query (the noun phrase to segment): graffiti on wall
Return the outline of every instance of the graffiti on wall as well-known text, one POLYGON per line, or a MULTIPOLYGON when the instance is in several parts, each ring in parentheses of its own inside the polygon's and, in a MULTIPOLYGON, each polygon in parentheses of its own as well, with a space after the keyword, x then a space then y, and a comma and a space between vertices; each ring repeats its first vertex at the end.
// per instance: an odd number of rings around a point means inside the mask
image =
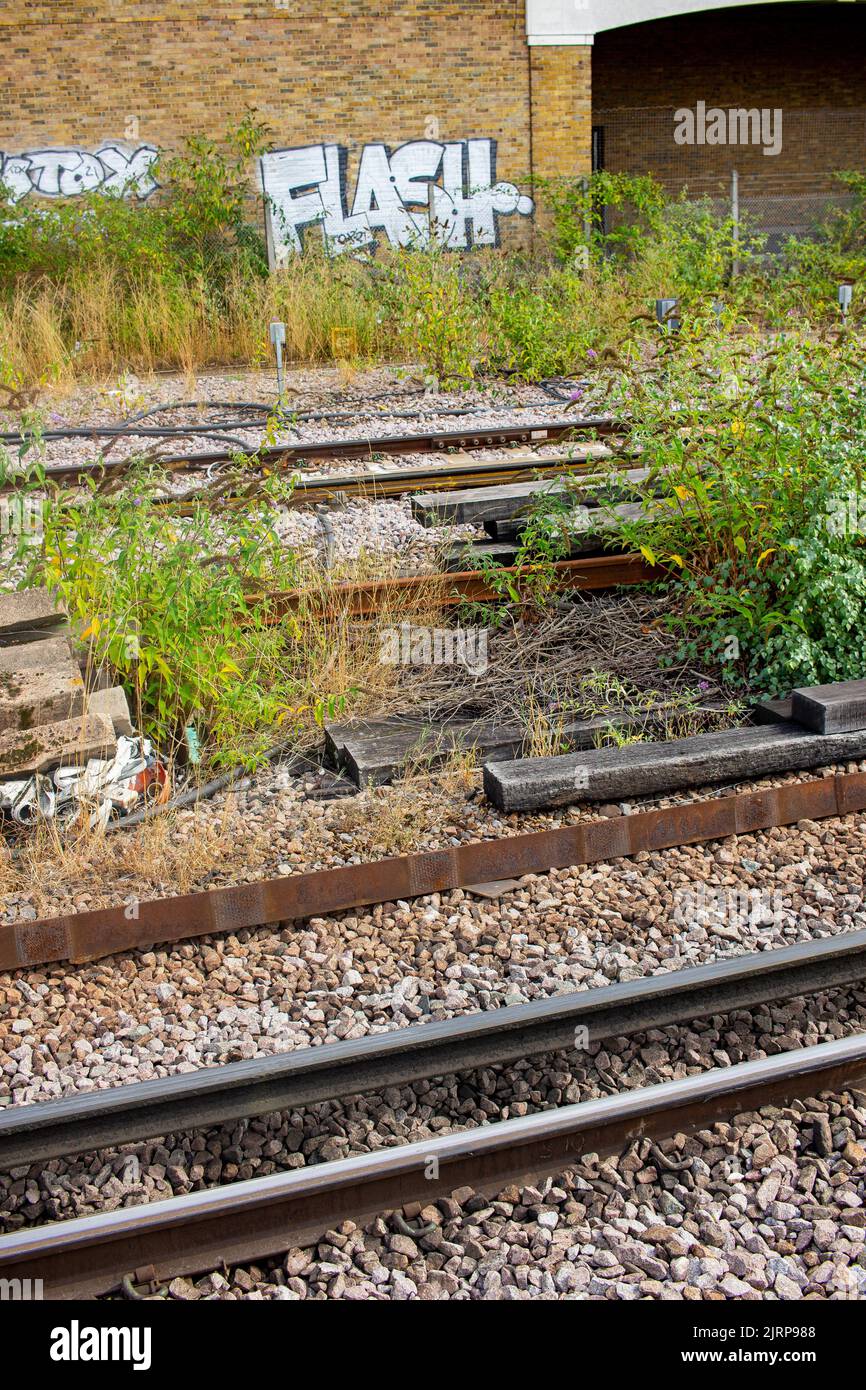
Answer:
POLYGON ((310 228, 319 227, 327 250, 333 254, 374 249, 381 235, 393 247, 425 247, 435 242, 453 251, 498 244, 498 218, 511 215, 531 216, 534 202, 511 183, 495 181, 496 141, 487 138, 448 142, 426 139, 408 142, 393 150, 381 142, 363 146, 350 207, 347 184, 347 150, 337 144, 320 144, 269 152, 260 157, 261 188, 265 198, 269 252, 273 265, 280 266, 302 249, 304 235, 310 228))
POLYGON ((149 145, 132 145, 122 141, 106 141, 92 152, 78 147, 46 148, 15 154, 0 154, 0 180, 14 203, 33 192, 48 197, 70 197, 94 191, 125 194, 142 199, 147 198, 158 186, 150 170, 157 156, 156 147, 149 145))

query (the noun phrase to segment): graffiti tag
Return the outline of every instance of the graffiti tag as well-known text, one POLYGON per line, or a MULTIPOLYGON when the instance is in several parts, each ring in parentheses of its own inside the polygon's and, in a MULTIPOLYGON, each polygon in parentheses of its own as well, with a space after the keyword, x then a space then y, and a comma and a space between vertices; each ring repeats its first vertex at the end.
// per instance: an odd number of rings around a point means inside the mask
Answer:
POLYGON ((122 141, 107 141, 92 152, 77 147, 47 148, 15 154, 0 154, 0 181, 14 203, 32 193, 47 197, 72 197, 95 191, 117 193, 146 199, 158 186, 150 170, 157 156, 157 149, 150 145, 131 146, 122 141))
POLYGON ((260 157, 261 186, 265 198, 269 251, 273 265, 280 266, 302 249, 305 230, 318 225, 326 248, 331 255, 374 248, 381 233, 395 247, 425 247, 435 242, 453 251, 498 244, 498 217, 512 215, 531 216, 534 204, 514 184, 495 181, 496 142, 486 138, 443 143, 427 139, 408 142, 393 150, 381 143, 366 144, 362 151, 350 208, 347 187, 347 152, 344 146, 321 144, 268 152, 260 157))

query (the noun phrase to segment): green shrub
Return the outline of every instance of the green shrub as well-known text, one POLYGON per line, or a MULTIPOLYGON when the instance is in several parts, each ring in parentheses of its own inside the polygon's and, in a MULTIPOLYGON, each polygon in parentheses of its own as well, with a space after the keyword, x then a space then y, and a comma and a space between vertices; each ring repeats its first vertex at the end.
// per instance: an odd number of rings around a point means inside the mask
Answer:
POLYGON ((145 469, 121 492, 107 497, 92 489, 79 498, 65 493, 47 508, 42 551, 31 565, 31 580, 57 587, 90 654, 90 662, 127 686, 139 725, 167 752, 182 743, 186 725, 194 724, 207 759, 215 765, 254 761, 274 740, 274 730, 284 728, 286 733, 332 709, 327 694, 310 698, 298 679, 297 626, 291 618, 277 621, 271 600, 250 603, 250 596, 292 586, 294 559, 272 530, 272 504, 285 495, 286 485, 271 477, 257 501, 242 508, 215 512, 204 502, 194 504, 190 515, 179 517, 151 504, 159 475, 145 469))
POLYGON ((636 422, 631 437, 649 468, 654 497, 644 519, 622 526, 621 539, 640 548, 646 559, 680 573, 683 610, 678 622, 686 631, 685 652, 728 662, 727 674, 773 694, 805 681, 841 678, 833 673, 863 674, 862 599, 866 556, 861 548, 861 469, 866 440, 866 395, 859 352, 854 345, 790 334, 769 344, 759 335, 734 340, 711 332, 699 337, 686 333, 669 342, 656 371, 631 378, 626 392, 636 422))

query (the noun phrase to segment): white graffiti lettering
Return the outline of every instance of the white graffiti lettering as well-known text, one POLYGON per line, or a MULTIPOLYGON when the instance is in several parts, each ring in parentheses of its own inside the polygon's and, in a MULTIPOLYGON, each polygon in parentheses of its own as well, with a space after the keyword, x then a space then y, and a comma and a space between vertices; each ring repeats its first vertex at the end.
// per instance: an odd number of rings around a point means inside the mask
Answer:
POLYGON ((265 201, 269 252, 273 266, 279 267, 302 249, 305 231, 317 225, 330 255, 375 248, 378 232, 394 247, 425 247, 436 243, 454 251, 497 244, 499 215, 531 216, 535 205, 514 184, 495 181, 496 142, 486 138, 444 143, 427 139, 408 142, 392 151, 382 142, 363 146, 350 211, 347 189, 347 151, 343 146, 322 144, 269 152, 260 157, 261 186, 265 201))
POLYGON ((0 182, 13 202, 17 202, 32 192, 47 197, 72 197, 95 191, 118 193, 145 200, 158 186, 151 171, 158 152, 153 145, 132 146, 124 141, 103 142, 93 153, 77 147, 47 148, 15 154, 0 154, 0 182))

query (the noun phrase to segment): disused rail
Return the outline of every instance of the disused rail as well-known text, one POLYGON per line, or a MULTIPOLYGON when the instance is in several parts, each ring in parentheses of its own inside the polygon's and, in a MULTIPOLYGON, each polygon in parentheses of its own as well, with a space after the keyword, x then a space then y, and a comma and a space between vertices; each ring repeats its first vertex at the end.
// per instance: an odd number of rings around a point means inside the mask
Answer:
MULTIPOLYGON (((581 476, 609 469, 623 469, 633 466, 633 458, 584 455, 569 458, 522 455, 518 458, 477 461, 446 467, 365 470, 352 474, 320 475, 299 475, 291 495, 284 500, 288 506, 305 506, 337 499, 361 497, 376 499, 394 498, 416 491, 432 492, 449 491, 468 486, 491 487, 530 481, 547 476, 581 476)), ((154 499, 167 506, 177 501, 171 495, 154 499)), ((227 493, 226 500, 233 500, 233 493, 227 493)))
MULTIPOLYGON (((337 583, 327 586, 248 596, 250 604, 267 603, 268 618, 275 622, 300 610, 329 611, 359 617, 371 617, 383 611, 392 611, 397 603, 409 613, 413 606, 453 607, 465 602, 493 601, 504 597, 482 570, 413 575, 365 581, 337 583)), ((662 566, 650 566, 639 554, 632 553, 560 560, 548 566, 555 576, 553 588, 563 591, 591 591, 648 583, 666 578, 667 572, 662 566)), ((514 577, 518 582, 530 580, 536 566, 501 566, 496 575, 514 577)))
POLYGON ((0 927, 0 969, 11 970, 57 961, 79 962, 169 942, 329 914, 557 868, 571 867, 781 826, 866 810, 866 773, 847 773, 698 801, 688 801, 666 808, 559 828, 283 877, 0 927))
MULTIPOLYGON (((573 419, 555 419, 530 425, 512 425, 448 431, 443 430, 365 438, 349 438, 250 448, 246 455, 270 466, 287 468, 309 460, 327 458, 372 458, 378 455, 437 452, 497 447, 509 444, 535 445, 554 442, 590 432, 598 437, 620 432, 623 427, 609 416, 593 416, 573 419)), ((46 478, 79 480, 125 473, 134 464, 133 458, 106 458, 102 460, 48 465, 44 471, 46 478)), ((229 463, 241 450, 218 450, 166 456, 158 461, 169 472, 194 472, 229 463)))
POLYGON ((573 1050, 579 1030, 585 1030, 583 1044, 675 1025, 851 984, 866 978, 866 930, 802 943, 599 988, 560 994, 524 1005, 488 1010, 439 1022, 396 1029, 386 1033, 162 1077, 0 1111, 0 1167, 5 1170, 76 1153, 338 1099, 559 1050, 573 1050))
POLYGON ((788 1103, 824 1092, 838 1093, 866 1081, 866 1036, 859 1035, 678 1080, 355 1157, 294 1170, 153 1203, 47 1225, 0 1238, 0 1278, 42 1281, 44 1296, 56 1300, 92 1297, 117 1289, 128 1275, 140 1282, 156 1282, 279 1255, 292 1246, 311 1243, 346 1219, 362 1223, 412 1202, 428 1203, 465 1186, 493 1195, 508 1185, 568 1170, 587 1152, 610 1158, 639 1138, 661 1139, 674 1132, 693 1133, 740 1112, 788 1103))

